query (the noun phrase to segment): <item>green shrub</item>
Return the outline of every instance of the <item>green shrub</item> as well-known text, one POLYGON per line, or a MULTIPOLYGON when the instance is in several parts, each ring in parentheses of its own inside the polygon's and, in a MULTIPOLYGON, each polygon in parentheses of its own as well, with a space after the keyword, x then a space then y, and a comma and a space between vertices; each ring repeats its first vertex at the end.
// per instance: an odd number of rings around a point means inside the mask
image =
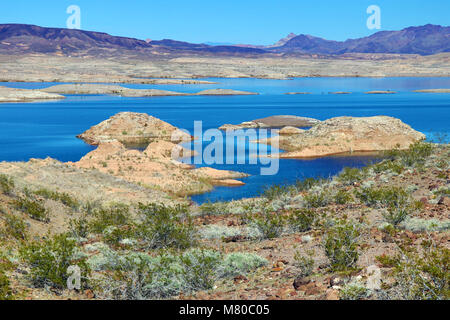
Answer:
POLYGON ((296 266, 299 270, 298 274, 296 275, 299 277, 307 277, 311 275, 314 269, 314 261, 313 257, 314 253, 313 251, 309 251, 307 256, 302 255, 297 251, 294 256, 294 266, 296 266))
POLYGON ((84 238, 88 236, 89 232, 89 223, 86 214, 82 214, 80 217, 72 219, 69 222, 69 231, 72 236, 76 238, 84 238))
POLYGON ((340 204, 343 205, 349 203, 350 203, 354 200, 353 199, 352 195, 348 192, 344 190, 338 190, 334 196, 334 201, 336 204, 340 204))
POLYGON ((277 199, 283 195, 288 194, 290 193, 291 189, 291 187, 286 185, 272 185, 272 186, 265 188, 261 195, 263 197, 269 200, 270 201, 277 199))
POLYGON ((312 187, 317 186, 323 184, 326 180, 327 179, 323 179, 307 178, 303 180, 297 180, 295 186, 298 192, 300 192, 309 191, 312 187))
POLYGON ((323 245, 326 255, 330 261, 330 266, 333 271, 342 271, 354 268, 359 257, 358 248, 358 242, 360 235, 359 228, 351 222, 340 221, 330 228, 327 232, 324 238, 323 245))
POLYGON ((376 164, 375 164, 370 167, 373 168, 373 169, 375 173, 381 173, 389 171, 396 172, 394 173, 400 174, 405 170, 404 164, 397 160, 394 160, 388 159, 376 164))
POLYGON ((5 194, 7 195, 11 195, 14 189, 15 185, 14 180, 10 177, 6 175, 2 174, 0 174, 0 191, 5 194))
POLYGON ((355 283, 351 283, 344 286, 339 293, 339 298, 342 300, 359 300, 370 297, 370 291, 365 287, 359 284, 355 283))
POLYGON ((431 241, 423 241, 421 250, 411 246, 403 246, 401 255, 397 259, 397 263, 395 267, 395 277, 397 282, 394 298, 398 299, 415 300, 446 300, 450 299, 450 290, 449 286, 450 280, 449 264, 450 260, 450 249, 443 247, 434 245, 431 241))
POLYGON ((87 275, 90 273, 89 268, 84 259, 77 259, 75 255, 77 247, 75 241, 68 238, 67 235, 57 235, 52 238, 41 241, 34 241, 24 246, 20 251, 20 255, 24 262, 30 266, 30 277, 34 285, 41 287, 48 285, 57 288, 61 289, 66 287, 69 275, 67 271, 70 266, 78 266, 81 271, 81 276, 82 286, 86 288, 87 275))
POLYGON ((125 205, 121 204, 114 204, 110 206, 103 208, 94 208, 92 214, 93 218, 88 225, 89 231, 97 234, 101 234, 106 229, 110 227, 120 227, 128 225, 130 223, 129 214, 129 207, 125 205))
POLYGON ((140 213, 143 217, 143 221, 138 228, 138 234, 142 240, 144 240, 150 248, 172 248, 185 249, 197 244, 197 230, 190 215, 186 206, 167 207, 163 205, 153 204, 143 205, 141 203, 139 207, 140 213))
POLYGON ((10 286, 10 282, 8 278, 2 269, 0 269, 0 301, 3 300, 12 300, 14 299, 13 292, 10 286))
POLYGON ((301 209, 299 210, 295 210, 289 213, 287 220, 290 229, 294 232, 305 232, 311 229, 312 226, 315 221, 316 217, 316 213, 312 210, 308 209, 301 209))
POLYGON ((32 192, 36 195, 49 199, 56 201, 58 201, 69 207, 73 209, 77 209, 79 206, 79 202, 67 193, 63 193, 49 190, 44 188, 42 188, 32 192))
POLYGON ((407 150, 393 150, 386 153, 388 157, 389 156, 395 159, 399 159, 405 166, 423 165, 425 161, 433 152, 434 149, 433 144, 421 141, 419 141, 410 145, 407 150))
POLYGON ((106 275, 99 280, 94 282, 96 291, 102 296, 108 299, 127 299, 134 300, 170 298, 180 293, 190 293, 200 290, 212 289, 216 279, 232 277, 238 275, 242 275, 267 264, 266 260, 254 254, 240 253, 233 253, 223 257, 219 251, 194 249, 181 254, 175 255, 166 253, 153 257, 142 254, 135 254, 117 258, 120 262, 115 264, 113 277, 106 275))
POLYGON ((392 206, 396 207, 404 205, 410 201, 410 197, 408 193, 403 189, 399 187, 382 187, 378 188, 372 187, 363 187, 355 192, 356 197, 362 202, 369 206, 374 207, 388 207, 392 206))
POLYGON ((213 216, 218 215, 222 215, 226 214, 227 207, 226 203, 220 203, 222 202, 215 203, 209 202, 205 202, 200 206, 200 210, 203 215, 213 216))
POLYGON ((384 217, 386 221, 394 226, 397 226, 407 218, 413 212, 412 207, 408 204, 403 204, 397 206, 393 205, 389 206, 383 213, 383 217, 384 217))
POLYGON ((207 290, 213 288, 216 277, 216 270, 220 263, 220 254, 209 252, 211 251, 199 250, 191 250, 191 251, 181 256, 180 257, 180 261, 183 267, 182 270, 182 276, 184 280, 188 285, 190 291, 207 290))
POLYGON ((17 209, 29 215, 32 219, 43 222, 48 222, 50 221, 49 217, 49 213, 47 209, 43 205, 42 201, 30 198, 18 197, 13 203, 16 208, 17 209))
POLYGON ((263 211, 261 213, 251 216, 249 224, 257 229, 261 234, 263 239, 271 239, 279 237, 282 233, 284 229, 285 223, 285 217, 284 217, 276 212, 263 211))
POLYGON ((332 201, 331 196, 331 194, 327 191, 322 191, 318 192, 313 192, 309 193, 304 196, 305 206, 308 208, 319 208, 328 206, 332 201))
POLYGON ((5 222, 4 229, 4 233, 7 235, 11 236, 16 239, 21 240, 25 240, 27 237, 27 226, 23 219, 11 214, 7 214, 5 217, 4 222, 5 222))
POLYGON ((365 179, 367 175, 366 175, 365 171, 357 168, 353 168, 345 167, 339 175, 338 174, 337 180, 347 185, 351 185, 357 182, 360 182, 365 179))

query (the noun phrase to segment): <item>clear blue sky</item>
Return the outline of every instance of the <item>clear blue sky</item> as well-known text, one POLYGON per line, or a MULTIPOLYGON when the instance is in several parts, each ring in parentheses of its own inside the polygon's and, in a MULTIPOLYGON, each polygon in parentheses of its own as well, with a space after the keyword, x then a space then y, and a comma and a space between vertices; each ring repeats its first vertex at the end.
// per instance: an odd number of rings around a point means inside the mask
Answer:
POLYGON ((65 27, 67 18, 66 8, 73 3, 81 8, 81 26, 83 30, 108 32, 113 35, 134 37, 141 39, 150 38, 156 40, 167 38, 198 43, 209 41, 229 43, 271 44, 292 32, 309 34, 333 40, 342 40, 370 35, 376 31, 367 29, 366 22, 368 17, 366 10, 369 5, 377 5, 381 8, 382 18, 382 30, 396 30, 410 26, 423 25, 429 23, 450 26, 450 0, 277 0, 158 0, 0 0, 0 23, 21 23, 52 27, 65 27))

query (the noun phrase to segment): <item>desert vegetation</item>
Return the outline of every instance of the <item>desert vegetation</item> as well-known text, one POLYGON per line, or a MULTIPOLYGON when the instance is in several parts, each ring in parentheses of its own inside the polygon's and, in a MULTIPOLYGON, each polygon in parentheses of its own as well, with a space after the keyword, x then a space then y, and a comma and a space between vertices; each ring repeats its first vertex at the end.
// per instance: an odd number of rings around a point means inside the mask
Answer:
POLYGON ((289 186, 281 185, 265 189, 260 197, 230 202, 206 203, 200 206, 185 203, 171 204, 137 202, 125 203, 87 201, 65 191, 21 186, 12 175, 0 175, 0 299, 46 298, 99 299, 237 298, 316 299, 449 299, 448 258, 449 207, 448 188, 450 152, 448 146, 421 142, 404 151, 395 150, 385 155, 383 160, 360 169, 347 167, 337 176, 324 179, 305 179, 289 186), (70 291, 67 284, 73 280, 69 271, 76 267, 80 271, 79 288, 70 291))

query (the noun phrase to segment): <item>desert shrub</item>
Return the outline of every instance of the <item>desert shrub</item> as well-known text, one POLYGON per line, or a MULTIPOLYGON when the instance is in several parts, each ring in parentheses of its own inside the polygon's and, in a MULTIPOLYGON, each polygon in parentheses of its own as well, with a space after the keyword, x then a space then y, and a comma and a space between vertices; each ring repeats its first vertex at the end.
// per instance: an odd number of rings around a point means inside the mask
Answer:
POLYGON ((421 141, 419 141, 410 145, 407 150, 393 150, 386 153, 386 155, 394 159, 398 159, 406 166, 422 165, 425 161, 433 152, 434 149, 433 144, 421 141))
POLYGON ((7 195, 11 195, 12 191, 13 192, 15 185, 13 178, 3 174, 0 174, 0 192, 1 192, 7 195))
POLYGON ((219 239, 233 237, 241 235, 243 232, 243 230, 239 228, 234 227, 230 227, 218 225, 208 225, 199 229, 199 234, 201 238, 206 239, 219 239))
POLYGON ((34 241, 25 245, 20 251, 20 255, 24 262, 28 264, 31 270, 30 277, 34 285, 38 287, 43 287, 47 285, 61 289, 66 287, 69 275, 67 271, 70 266, 79 266, 81 273, 81 278, 82 286, 86 288, 87 282, 87 277, 89 273, 89 268, 84 259, 77 259, 76 254, 76 241, 69 239, 67 235, 61 234, 42 241, 34 241))
POLYGON ((172 248, 185 249, 197 244, 197 230, 190 215, 186 206, 181 206, 169 207, 164 205, 152 204, 145 205, 140 204, 139 209, 140 213, 143 217, 143 221, 139 226, 137 232, 141 239, 145 241, 150 248, 172 248))
POLYGON ((101 234, 106 229, 110 227, 120 227, 128 225, 130 223, 129 214, 129 207, 125 205, 121 204, 114 204, 110 206, 103 208, 95 208, 92 213, 93 217, 88 225, 89 231, 97 234, 101 234))
POLYGON ((37 190, 32 192, 36 195, 49 199, 56 201, 58 201, 69 207, 73 209, 77 209, 79 206, 79 202, 74 198, 67 193, 63 193, 55 191, 53 191, 43 188, 37 190))
POLYGON ((320 185, 324 183, 325 183, 326 179, 317 178, 319 179, 311 178, 307 178, 303 180, 297 180, 295 186, 298 192, 300 192, 309 191, 312 187, 320 185))
POLYGON ((313 210, 309 209, 301 209, 297 210, 291 211, 287 217, 287 222, 290 229, 294 232, 304 232, 310 230, 316 218, 316 214, 313 210))
POLYGON ((332 198, 330 192, 326 191, 321 191, 317 192, 311 192, 305 195, 304 198, 304 202, 306 207, 309 208, 316 208, 325 207, 331 203, 332 202, 332 198))
POLYGON ((220 202, 216 203, 208 202, 210 201, 204 203, 200 206, 200 210, 203 215, 213 216, 216 215, 222 215, 227 213, 227 207, 226 203, 222 203, 220 202))
POLYGON ((250 220, 249 224, 257 229, 261 235, 263 239, 271 239, 279 237, 282 233, 284 229, 285 223, 285 217, 280 214, 276 212, 272 212, 263 210, 263 212, 253 215, 249 218, 250 220))
POLYGON ((181 254, 172 254, 166 253, 153 257, 141 255, 132 255, 116 258, 121 262, 115 265, 113 277, 105 276, 94 282, 94 288, 104 297, 111 299, 129 299, 133 300, 169 298, 182 292, 191 293, 200 290, 206 290, 211 289, 217 279, 230 277, 247 273, 268 263, 266 260, 254 254, 240 253, 233 253, 223 257, 219 251, 194 249, 181 254))
POLYGON ((450 188, 448 187, 441 187, 436 190, 432 192, 434 193, 434 194, 438 196, 445 196, 450 197, 450 188))
POLYGON ((294 266, 298 268, 299 270, 297 276, 302 277, 307 277, 311 275, 314 269, 314 261, 313 257, 314 253, 313 251, 309 251, 307 252, 307 256, 302 255, 297 251, 294 256, 294 266))
POLYGON ((342 300, 359 300, 370 297, 370 292, 367 288, 360 284, 356 283, 349 283, 344 286, 339 293, 339 298, 342 300))
POLYGON ((136 235, 135 234, 134 227, 130 225, 125 225, 123 226, 111 226, 107 228, 103 231, 103 240, 107 243, 111 245, 118 245, 123 242, 121 241, 132 238, 136 235))
POLYGON ((286 185, 272 185, 272 186, 265 188, 261 194, 261 196, 269 200, 270 201, 277 199, 283 195, 290 193, 291 189, 291 187, 286 185))
POLYGON ((398 263, 398 260, 394 257, 389 256, 385 254, 381 254, 383 255, 377 256, 375 257, 377 261, 382 265, 380 266, 392 268, 393 267, 398 263))
POLYGON ((360 232, 359 228, 352 222, 340 221, 328 229, 322 244, 325 250, 326 255, 330 262, 331 269, 334 271, 342 271, 354 268, 358 259, 359 255, 358 251, 360 232))
POLYGON ((25 213, 35 220, 43 222, 49 222, 49 213, 47 209, 43 205, 42 201, 36 199, 25 197, 18 197, 13 203, 15 208, 25 213))
POLYGON ((348 192, 344 190, 340 189, 342 190, 338 190, 334 195, 334 202, 337 204, 341 204, 341 205, 349 203, 353 201, 353 199, 352 195, 348 192))
POLYGON ((404 204, 394 205, 389 206, 382 214, 386 221, 394 226, 397 226, 407 218, 413 212, 413 208, 407 203, 404 204))
POLYGON ((89 232, 89 222, 87 218, 86 214, 83 214, 77 218, 71 219, 69 222, 69 231, 72 236, 76 238, 84 238, 88 236, 89 232))
POLYGON ((367 175, 366 175, 365 171, 360 169, 356 168, 345 167, 338 176, 337 180, 347 185, 351 185, 357 182, 360 182, 365 179, 367 175))
POLYGON ((389 206, 398 207, 404 205, 410 201, 410 197, 408 193, 403 189, 399 187, 382 187, 378 188, 374 187, 364 187, 355 191, 356 197, 362 202, 369 206, 374 207, 391 207, 389 206))
POLYGON ((381 173, 389 171, 396 172, 394 173, 400 174, 404 171, 405 167, 404 167, 403 163, 397 160, 396 160, 387 159, 383 161, 378 163, 371 166, 375 173, 381 173))
POLYGON ((218 272, 218 277, 223 278, 232 277, 240 275, 244 275, 253 270, 261 267, 267 265, 267 260, 255 254, 249 253, 240 252, 236 252, 228 255, 224 258, 222 263, 218 267, 217 274, 218 272))
POLYGON ((401 228, 415 232, 422 232, 441 231, 450 230, 450 220, 443 220, 443 221, 436 219, 429 219, 413 218, 409 217, 400 224, 400 228, 401 228))
POLYGON ((182 275, 184 282, 188 284, 189 291, 194 291, 212 289, 216 278, 216 270, 220 263, 221 254, 215 252, 202 250, 192 250, 180 256, 180 260, 182 267, 182 275))
POLYGON ((450 290, 449 286, 450 280, 449 264, 450 260, 450 249, 443 247, 434 245, 431 241, 423 241, 420 249, 410 246, 402 246, 401 254, 397 258, 397 262, 395 266, 394 273, 396 281, 396 286, 391 294, 395 299, 416 300, 446 300, 450 299, 450 290))
POLYGON ((4 219, 4 234, 8 236, 11 236, 16 239, 21 240, 25 240, 27 237, 27 226, 23 219, 21 219, 21 218, 11 214, 7 214, 4 219))
POLYGON ((1 268, 0 270, 0 301, 3 300, 13 300, 14 298, 13 292, 10 285, 10 282, 4 271, 1 268))

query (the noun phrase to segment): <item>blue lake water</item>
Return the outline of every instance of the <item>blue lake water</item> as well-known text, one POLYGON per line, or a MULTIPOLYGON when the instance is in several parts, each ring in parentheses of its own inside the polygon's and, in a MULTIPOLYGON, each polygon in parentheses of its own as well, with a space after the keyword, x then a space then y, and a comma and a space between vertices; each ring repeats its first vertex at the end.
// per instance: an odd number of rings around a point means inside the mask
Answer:
MULTIPOLYGON (((74 136, 121 111, 144 112, 192 132, 195 120, 203 120, 203 130, 218 127, 225 123, 236 123, 273 115, 284 114, 311 117, 322 120, 338 116, 364 116, 387 115, 398 118, 430 137, 450 133, 450 94, 427 94, 410 92, 417 89, 450 88, 450 78, 302 78, 292 80, 232 79, 205 79, 219 84, 201 85, 123 85, 134 88, 151 88, 184 92, 196 92, 206 89, 221 88, 259 92, 258 96, 203 97, 199 96, 181 97, 126 98, 111 96, 68 96, 66 100, 47 102, 0 104, 0 161, 25 161, 31 158, 44 158, 48 156, 64 161, 77 161, 93 148, 74 136), (393 90, 399 93, 391 95, 365 95, 368 90, 393 90), (352 91, 352 95, 332 95, 327 93, 336 91, 352 91), (284 95, 291 91, 311 92, 311 95, 284 95)), ((298 179, 315 176, 328 176, 338 173, 344 166, 362 166, 374 159, 368 156, 362 157, 336 156, 310 160, 281 160, 279 173, 274 176, 260 176, 258 165, 212 165, 212 167, 250 173, 250 177, 243 179, 246 185, 241 187, 218 187, 212 192, 192 197, 197 202, 237 199, 257 195, 263 188, 272 184, 291 183, 298 179)), ((56 83, 2 83, 1 85, 19 88, 44 88, 56 83)))

